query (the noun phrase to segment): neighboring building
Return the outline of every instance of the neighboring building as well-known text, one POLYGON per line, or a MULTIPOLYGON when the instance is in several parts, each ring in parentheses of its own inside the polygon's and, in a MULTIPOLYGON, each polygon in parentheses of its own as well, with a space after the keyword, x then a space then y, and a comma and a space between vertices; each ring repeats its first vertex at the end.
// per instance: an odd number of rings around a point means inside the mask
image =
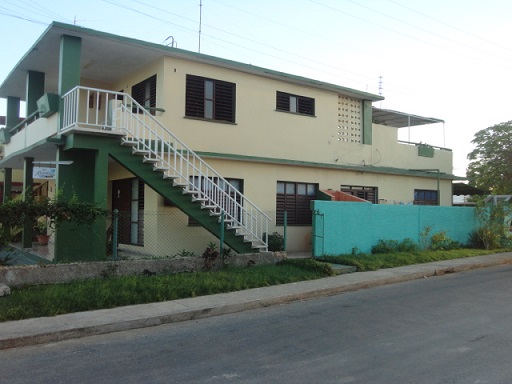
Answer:
MULTIPOLYGON (((331 199, 323 190, 341 191, 375 203, 452 205, 452 154, 450 150, 398 141, 398 128, 442 121, 373 108, 372 102, 382 100, 381 96, 254 66, 60 23, 53 23, 15 67, 0 87, 0 96, 7 99, 7 126, 0 134, 5 150, 0 169, 26 169, 25 183, 31 184, 32 168, 41 164, 56 163, 56 179, 50 182, 50 191, 59 190, 65 198, 74 193, 81 199, 94 201, 105 207, 131 212, 126 234, 119 242, 139 246, 156 255, 171 254, 181 249, 202 250, 206 244, 199 238, 171 244, 168 240, 169 225, 161 214, 143 219, 143 211, 165 212, 184 211, 182 223, 172 223, 172 231, 185 234, 195 231, 198 223, 219 237, 219 215, 223 210, 226 225, 225 242, 239 253, 265 248, 265 234, 282 225, 286 210, 288 222, 288 251, 305 251, 311 248, 311 199, 331 199), (26 120, 18 124, 20 100, 26 101, 26 120)), ((64 226, 56 233, 55 250, 57 260, 78 243, 77 234, 64 226)), ((89 259, 99 259, 105 255, 106 227, 100 224, 89 230, 96 240, 90 242, 89 259)), ((87 230, 82 229, 79 236, 87 236, 87 230)))

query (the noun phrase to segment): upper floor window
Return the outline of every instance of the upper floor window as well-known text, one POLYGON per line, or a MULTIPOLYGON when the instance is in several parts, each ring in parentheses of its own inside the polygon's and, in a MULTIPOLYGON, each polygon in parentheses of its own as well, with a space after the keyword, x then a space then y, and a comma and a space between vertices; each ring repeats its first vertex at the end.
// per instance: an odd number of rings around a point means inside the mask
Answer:
POLYGON ((156 112, 150 108, 156 108, 156 84, 157 76, 153 74, 153 76, 137 84, 132 87, 132 96, 134 100, 142 106, 149 109, 152 114, 156 112))
POLYGON ((235 111, 236 85, 233 83, 191 75, 187 75, 186 80, 186 107, 185 116, 192 117, 201 118, 218 121, 222 121, 235 123, 235 111))
POLYGON ((315 115, 315 101, 313 98, 285 93, 278 91, 276 93, 276 110, 308 115, 313 116, 315 115))
POLYGON ((416 189, 414 192, 414 205, 439 205, 439 196, 438 191, 434 190, 420 190, 416 189))

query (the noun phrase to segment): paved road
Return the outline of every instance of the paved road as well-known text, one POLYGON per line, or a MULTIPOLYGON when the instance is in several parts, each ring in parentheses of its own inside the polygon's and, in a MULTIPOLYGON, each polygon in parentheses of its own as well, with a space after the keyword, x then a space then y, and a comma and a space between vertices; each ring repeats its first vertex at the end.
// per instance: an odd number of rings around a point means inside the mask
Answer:
POLYGON ((86 338, 45 345, 0 351, 0 383, 394 383, 512 383, 512 266, 503 266, 419 280, 318 299, 230 315, 86 338))

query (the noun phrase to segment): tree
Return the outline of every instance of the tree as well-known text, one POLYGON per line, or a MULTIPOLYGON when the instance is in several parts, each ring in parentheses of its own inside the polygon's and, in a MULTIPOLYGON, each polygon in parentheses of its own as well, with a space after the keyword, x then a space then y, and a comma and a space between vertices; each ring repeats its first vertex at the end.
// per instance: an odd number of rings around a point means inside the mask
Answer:
POLYGON ((484 190, 487 190, 494 194, 512 194, 512 121, 507 121, 490 127, 477 132, 471 143, 475 145, 475 149, 467 155, 470 162, 467 173, 471 185, 484 190))

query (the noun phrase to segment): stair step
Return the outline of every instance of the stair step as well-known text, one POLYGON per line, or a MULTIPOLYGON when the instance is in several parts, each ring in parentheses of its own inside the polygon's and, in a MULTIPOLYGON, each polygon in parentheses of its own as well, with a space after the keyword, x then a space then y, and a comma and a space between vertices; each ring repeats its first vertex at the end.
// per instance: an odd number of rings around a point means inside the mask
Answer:
POLYGON ((133 148, 132 150, 132 154, 137 155, 146 155, 150 153, 150 151, 149 150, 145 150, 133 148))
POLYGON ((124 146, 135 146, 138 142, 137 140, 123 139, 122 138, 121 145, 124 146))
POLYGON ((184 187, 188 186, 188 183, 178 181, 175 177, 173 180, 173 186, 178 187, 184 187))
MULTIPOLYGON (((133 155, 140 155, 143 163, 151 164, 153 171, 162 172, 162 178, 172 180, 172 186, 178 188, 182 188, 182 193, 191 196, 185 200, 199 203, 198 207, 209 210, 203 213, 207 214, 219 222, 223 221, 225 229, 231 231, 228 237, 233 243, 234 248, 245 251, 267 249, 267 246, 257 233, 253 233, 249 228, 239 221, 238 216, 231 215, 223 208, 224 204, 224 200, 214 201, 217 197, 207 196, 208 192, 199 191, 197 186, 192 185, 189 179, 188 175, 180 175, 175 167, 172 159, 168 152, 164 158, 159 156, 160 152, 152 151, 153 145, 148 141, 130 136, 126 136, 120 139, 120 145, 127 147, 126 152, 126 157, 130 151, 133 155)), ((196 167, 196 159, 192 154, 182 153, 185 157, 179 161, 189 162, 188 166, 196 167)), ((174 151, 172 144, 166 143, 165 150, 174 151), (168 149, 167 145, 171 145, 168 149)), ((200 174, 196 177, 210 178, 209 174, 204 175, 200 174)), ((179 189, 174 191, 179 194, 179 189)), ((247 220, 251 220, 250 216, 247 220)))

